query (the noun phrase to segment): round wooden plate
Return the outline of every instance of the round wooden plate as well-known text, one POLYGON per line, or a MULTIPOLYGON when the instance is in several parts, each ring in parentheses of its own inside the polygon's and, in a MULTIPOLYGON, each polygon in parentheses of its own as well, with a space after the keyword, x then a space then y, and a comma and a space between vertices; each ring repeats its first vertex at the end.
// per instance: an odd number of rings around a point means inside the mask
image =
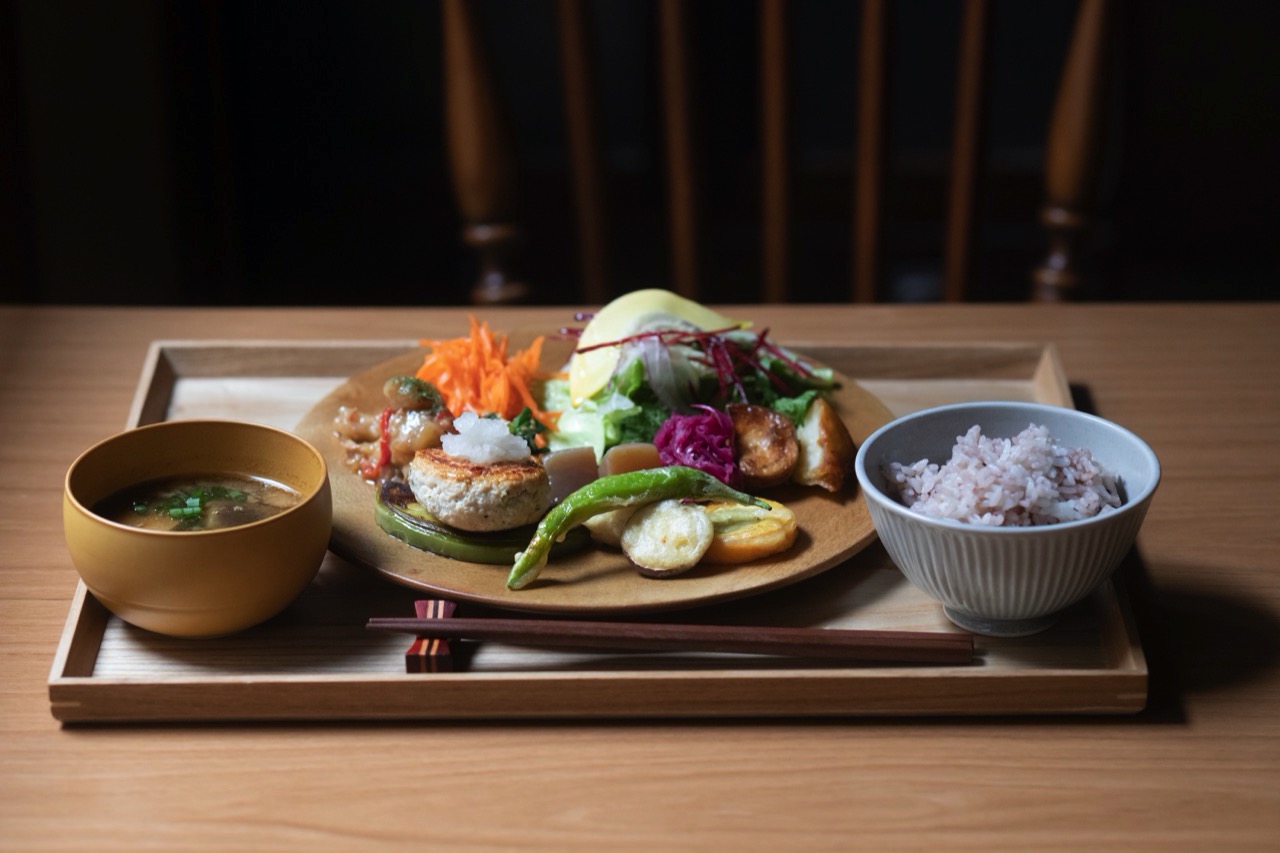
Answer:
MULTIPOLYGON (((371 568, 393 581, 437 596, 513 610, 570 614, 600 614, 671 610, 757 594, 805 579, 838 565, 875 540, 875 532, 864 500, 852 480, 839 496, 818 488, 786 487, 770 491, 768 496, 789 506, 797 516, 800 532, 792 549, 773 557, 735 566, 701 565, 676 578, 645 579, 620 552, 597 546, 548 564, 534 583, 516 592, 505 587, 509 566, 477 564, 449 559, 411 547, 380 530, 374 518, 374 488, 349 469, 333 425, 339 406, 348 405, 367 411, 380 411, 385 403, 380 390, 389 376, 415 373, 424 353, 412 350, 357 374, 314 405, 297 426, 297 432, 321 451, 328 463, 333 496, 333 529, 330 547, 340 557, 371 568)), ((851 380, 838 375, 841 386, 829 398, 858 443, 892 416, 878 399, 851 380)))

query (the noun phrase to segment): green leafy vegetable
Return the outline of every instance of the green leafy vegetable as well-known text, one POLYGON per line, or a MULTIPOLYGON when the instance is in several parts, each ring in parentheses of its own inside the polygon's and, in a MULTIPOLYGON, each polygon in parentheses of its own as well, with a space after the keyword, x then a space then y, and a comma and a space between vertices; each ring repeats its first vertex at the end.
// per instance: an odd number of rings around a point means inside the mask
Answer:
POLYGON ((508 423, 508 428, 511 433, 525 440, 532 454, 538 454, 546 451, 546 447, 540 446, 537 437, 548 432, 546 425, 535 418, 530 407, 526 406, 508 423))
POLYGON ((817 390, 811 389, 795 397, 779 397, 773 401, 772 408, 789 419, 797 426, 803 423, 810 406, 819 393, 817 390))
POLYGON ((165 515, 178 520, 183 527, 200 527, 208 503, 217 500, 244 502, 247 493, 239 489, 215 485, 198 485, 188 490, 178 491, 162 499, 149 502, 139 500, 133 503, 133 511, 138 514, 150 514, 165 515))

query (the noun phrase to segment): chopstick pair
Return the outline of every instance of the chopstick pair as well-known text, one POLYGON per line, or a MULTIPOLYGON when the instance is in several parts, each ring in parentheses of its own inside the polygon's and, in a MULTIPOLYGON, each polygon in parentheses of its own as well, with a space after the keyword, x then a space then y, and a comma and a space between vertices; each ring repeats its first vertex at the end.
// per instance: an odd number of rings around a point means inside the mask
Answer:
POLYGON ((902 663, 952 665, 972 663, 974 648, 971 634, 882 630, 621 622, 511 618, 374 618, 368 619, 367 629, 412 634, 421 639, 462 639, 507 641, 530 645, 639 651, 683 651, 716 652, 843 660, 870 663, 902 663))

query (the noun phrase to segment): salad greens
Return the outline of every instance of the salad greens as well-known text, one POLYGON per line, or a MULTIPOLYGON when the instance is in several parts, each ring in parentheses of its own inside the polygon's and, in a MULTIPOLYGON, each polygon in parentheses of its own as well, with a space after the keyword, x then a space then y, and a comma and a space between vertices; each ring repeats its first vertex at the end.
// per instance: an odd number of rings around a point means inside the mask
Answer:
POLYGON ((610 382, 575 408, 571 405, 568 379, 548 379, 544 385, 544 407, 561 412, 555 430, 546 436, 551 450, 584 445, 593 446, 599 458, 610 446, 631 441, 650 441, 672 413, 691 413, 698 404, 722 410, 730 402, 744 402, 771 407, 799 424, 816 394, 835 387, 833 371, 806 363, 800 356, 768 340, 767 333, 735 328, 708 331, 692 328, 664 328, 645 331, 599 346, 619 346, 623 352, 610 382))

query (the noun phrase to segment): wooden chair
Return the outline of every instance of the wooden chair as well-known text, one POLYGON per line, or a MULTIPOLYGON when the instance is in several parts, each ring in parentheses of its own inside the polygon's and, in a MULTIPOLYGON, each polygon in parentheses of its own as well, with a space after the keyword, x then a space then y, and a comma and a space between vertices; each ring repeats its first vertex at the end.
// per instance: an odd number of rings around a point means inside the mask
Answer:
MULTIPOLYGON (((463 227, 462 240, 477 253, 479 272, 471 297, 476 304, 537 301, 536 289, 513 275, 511 263, 523 233, 512 133, 474 6, 467 0, 443 0, 445 123, 451 171, 463 227)), ((1047 249, 1043 262, 1029 275, 1027 299, 1071 300, 1083 291, 1076 246, 1089 227, 1103 149, 1109 74, 1112 0, 1081 0, 1046 137, 1042 221, 1047 249)), ((699 108, 694 100, 688 8, 682 0, 653 0, 662 108, 671 281, 655 282, 692 298, 704 298, 699 270, 704 237, 697 168, 706 153, 697 149, 699 108)), ((793 108, 791 22, 787 0, 759 0, 758 9, 760 127, 759 240, 760 293, 742 295, 742 301, 787 302, 794 259, 792 139, 788 128, 793 108)), ((582 302, 599 305, 611 298, 605 158, 602 151, 596 56, 592 54, 588 0, 559 0, 556 7, 568 147, 571 162, 582 302)), ((883 269, 886 118, 891 39, 889 0, 863 0, 856 49, 858 64, 856 141, 853 152, 849 280, 833 297, 858 301, 878 300, 883 269)), ((987 102, 991 8, 990 0, 965 0, 958 35, 955 106, 944 228, 942 299, 953 301, 972 299, 977 202, 983 190, 983 137, 987 102)))

